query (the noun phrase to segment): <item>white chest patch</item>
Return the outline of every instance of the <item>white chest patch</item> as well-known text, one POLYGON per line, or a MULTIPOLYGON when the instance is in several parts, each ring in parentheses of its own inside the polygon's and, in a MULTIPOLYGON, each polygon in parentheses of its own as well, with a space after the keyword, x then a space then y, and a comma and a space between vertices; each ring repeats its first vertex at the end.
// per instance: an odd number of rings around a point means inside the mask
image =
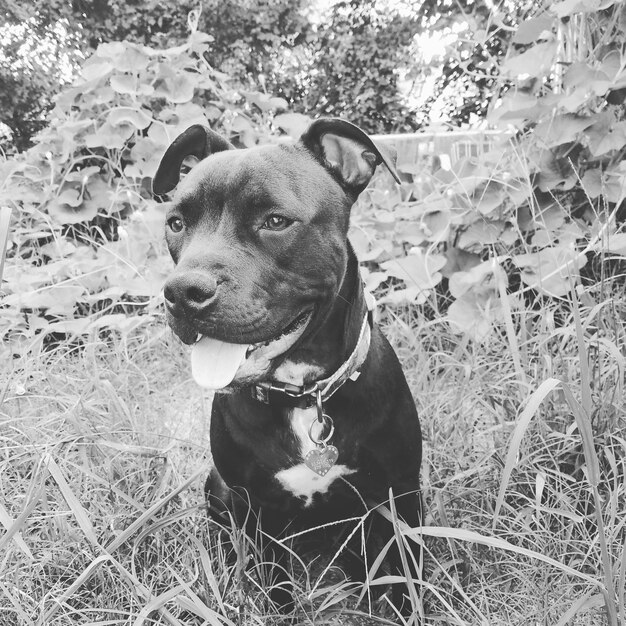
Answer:
POLYGON ((275 379, 282 382, 298 385, 304 385, 304 377, 317 378, 323 374, 323 369, 322 369, 316 365, 305 363, 295 363, 289 360, 286 360, 277 368, 274 374, 275 379))
MULTIPOLYGON (((356 470, 351 469, 344 465, 335 465, 322 477, 307 466, 303 461, 276 473, 275 477, 285 489, 297 497, 305 498, 305 506, 311 506, 314 493, 325 493, 333 482, 340 477, 354 473, 356 470)), ((291 428, 300 446, 300 458, 304 459, 307 454, 317 446, 309 438, 309 430, 312 424, 316 419, 316 407, 306 409, 293 409, 291 416, 291 428)), ((313 435, 318 434, 314 430, 313 435)))

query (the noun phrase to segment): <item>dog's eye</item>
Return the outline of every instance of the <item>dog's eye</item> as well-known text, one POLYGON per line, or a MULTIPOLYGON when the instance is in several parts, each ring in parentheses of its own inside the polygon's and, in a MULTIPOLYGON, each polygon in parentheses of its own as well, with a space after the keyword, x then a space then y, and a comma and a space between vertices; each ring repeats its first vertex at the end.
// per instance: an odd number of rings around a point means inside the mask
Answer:
POLYGON ((288 218, 278 214, 273 214, 268 216, 262 226, 263 229, 274 231, 280 231, 285 229, 294 223, 294 220, 288 218))
POLYGON ((172 217, 167 220, 168 227, 175 233, 178 233, 182 231, 184 227, 184 224, 181 218, 177 217, 172 217))

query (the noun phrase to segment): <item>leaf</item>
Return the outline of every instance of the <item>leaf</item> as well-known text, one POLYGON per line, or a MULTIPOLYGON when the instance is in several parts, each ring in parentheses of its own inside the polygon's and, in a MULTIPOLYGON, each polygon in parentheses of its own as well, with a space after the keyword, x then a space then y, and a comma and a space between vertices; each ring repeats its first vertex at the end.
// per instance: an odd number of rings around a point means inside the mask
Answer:
POLYGON ((481 247, 494 244, 498 242, 503 231, 507 223, 501 220, 481 220, 473 223, 460 235, 458 242, 459 247, 465 249, 470 248, 477 245, 481 247))
POLYGON ((17 307, 22 310, 27 309, 40 309, 45 310, 50 314, 55 314, 67 317, 72 317, 76 303, 81 299, 85 289, 81 286, 71 285, 52 285, 47 288, 36 291, 21 293, 10 294, 3 299, 3 304, 17 307))
POLYGON ((503 202, 506 197, 506 192, 502 185, 490 179, 484 187, 475 190, 470 200, 474 207, 483 215, 487 215, 502 205, 503 202))
POLYGON ((112 126, 118 126, 122 124, 131 125, 140 130, 147 128, 152 123, 152 118, 150 114, 138 108, 122 107, 117 107, 110 112, 107 118, 108 123, 112 126))
POLYGON ((532 212, 532 226, 537 227, 544 228, 550 231, 556 230, 561 227, 564 223, 567 215, 561 205, 556 202, 549 202, 551 203, 539 207, 539 210, 532 212))
POLYGON ((619 205, 626 196, 626 179, 625 162, 621 161, 616 168, 605 171, 603 178, 604 185, 603 190, 603 194, 607 201, 619 205))
POLYGON ((579 137, 580 133, 594 124, 594 118, 590 117, 582 117, 571 113, 567 113, 562 115, 557 115, 553 118, 540 122, 535 129, 535 134, 541 142, 550 148, 574 141, 579 137))
POLYGON ((444 277, 450 278, 454 273, 462 271, 467 271, 480 264, 481 260, 480 256, 477 254, 471 253, 456 247, 448 247, 445 252, 446 260, 447 258, 446 265, 442 268, 441 272, 444 277))
POLYGON ((552 67, 557 48, 557 44, 553 42, 549 42, 535 45, 528 50, 516 56, 511 57, 504 62, 502 66, 502 74, 505 76, 516 77, 520 76, 543 77, 552 67))
POLYGON ((592 90, 597 95, 604 95, 612 83, 608 75, 603 71, 595 69, 583 62, 575 62, 570 65, 563 78, 563 84, 566 89, 573 89, 580 86, 586 91, 592 90))
POLYGON ((354 249, 356 255, 360 262, 374 261, 380 257, 384 252, 384 248, 380 245, 362 229, 351 226, 349 233, 349 239, 354 249))
POLYGON ((85 136, 85 143, 87 147, 92 148, 103 147, 109 149, 123 149, 129 138, 134 134, 135 130, 133 126, 124 124, 115 127, 105 122, 95 133, 85 136))
POLYGON ((546 13, 526 20, 521 23, 511 41, 516 44, 530 44, 540 39, 548 39, 553 37, 552 30, 555 24, 555 18, 546 13))
POLYGON ((537 174, 536 183, 541 191, 550 191, 556 189, 565 191, 571 189, 579 180, 576 172, 572 164, 571 159, 558 157, 550 149, 541 149, 537 154, 528 156, 528 160, 531 166, 537 174))
POLYGON ((605 154, 610 151, 622 149, 626 144, 626 121, 615 123, 606 133, 600 131, 590 136, 589 147, 592 155, 596 157, 605 154))
POLYGON ((569 246, 554 246, 545 248, 537 252, 514 256, 513 261, 521 270, 521 278, 525 284, 551 296, 562 296, 568 293, 575 284, 579 275, 579 271, 587 262, 586 256, 569 246))
POLYGON ((592 169, 586 171, 582 178, 581 183, 584 190, 591 200, 602 194, 602 171, 599 169, 592 169))
POLYGON ((60 204, 67 205, 71 207, 75 207, 79 206, 82 202, 82 197, 81 193, 79 189, 70 187, 65 189, 61 192, 57 198, 57 202, 60 204))
POLYGON ((456 298, 460 298, 470 290, 479 295, 484 299, 489 297, 496 293, 498 288, 497 280, 500 278, 506 287, 508 280, 506 274, 499 264, 494 259, 490 259, 474 266, 464 271, 459 271, 455 273, 450 277, 449 286, 450 293, 456 298))
POLYGON ((608 252, 623 256, 626 256, 626 233, 616 233, 607 237, 603 240, 598 241, 595 247, 596 250, 600 252, 608 252))
POLYGON ((123 42, 124 47, 122 51, 115 55, 115 65, 118 71, 127 72, 139 72, 147 68, 150 62, 150 56, 146 52, 147 49, 140 45, 127 42, 123 42))
POLYGON ((407 287, 413 287, 421 291, 429 290, 435 287, 441 280, 442 276, 439 271, 446 263, 446 259, 444 255, 424 254, 418 247, 409 255, 383 262, 381 266, 389 275, 403 280, 407 285, 407 287))
POLYGON ((195 83, 191 78, 188 72, 180 72, 165 79, 156 90, 157 94, 164 97, 169 101, 173 103, 186 103, 192 100, 195 90, 195 83))
POLYGON ((427 301, 428 292, 421 290, 415 286, 410 286, 403 289, 397 289, 388 293, 377 301, 382 305, 398 306, 413 305, 420 305, 427 301))
POLYGON ((479 343, 484 341, 490 336, 494 323, 500 319, 500 306, 495 293, 488 297, 469 291, 452 303, 449 307, 445 318, 453 332, 466 335, 479 343))
POLYGON ((502 97, 500 102, 493 112, 487 115, 492 122, 501 121, 517 120, 534 120, 542 113, 543 109, 538 98, 530 94, 511 90, 502 97))
POLYGON ((138 82, 135 76, 123 74, 121 75, 117 74, 110 77, 110 86, 118 93, 137 95, 138 91, 138 82))
POLYGON ((603 10, 613 5, 618 0, 564 0, 555 3, 549 8, 560 18, 564 18, 576 13, 585 13, 603 10))
POLYGON ((99 80, 113 71, 114 67, 110 62, 97 60, 97 57, 93 57, 84 64, 81 70, 81 74, 86 81, 95 81, 99 80))

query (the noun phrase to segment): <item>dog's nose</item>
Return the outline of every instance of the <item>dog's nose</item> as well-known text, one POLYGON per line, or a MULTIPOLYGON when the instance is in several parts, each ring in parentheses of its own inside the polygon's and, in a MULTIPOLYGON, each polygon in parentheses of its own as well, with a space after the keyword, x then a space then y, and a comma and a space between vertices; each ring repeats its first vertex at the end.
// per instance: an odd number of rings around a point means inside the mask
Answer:
POLYGON ((198 317, 209 307, 214 298, 218 283, 214 277, 198 272, 188 272, 171 278, 165 283, 164 294, 167 306, 171 313, 176 316, 183 314, 188 317, 198 317))

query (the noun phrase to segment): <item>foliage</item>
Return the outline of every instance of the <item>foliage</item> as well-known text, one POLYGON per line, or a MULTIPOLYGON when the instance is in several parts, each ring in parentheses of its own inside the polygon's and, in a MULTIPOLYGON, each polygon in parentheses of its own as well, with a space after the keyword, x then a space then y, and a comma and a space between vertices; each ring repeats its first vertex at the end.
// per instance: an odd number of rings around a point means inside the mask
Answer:
MULTIPOLYGON (((493 326, 505 328, 520 305, 531 298, 565 298, 574 284, 602 276, 604 255, 618 259, 626 252, 626 235, 620 231, 626 171, 623 156, 626 139, 622 107, 614 99, 626 85, 622 55, 621 7, 606 0, 601 11, 561 2, 521 23, 513 39, 514 45, 500 71, 501 95, 490 120, 520 128, 515 138, 478 156, 458 160, 448 169, 434 167, 427 177, 422 162, 404 168, 407 182, 397 189, 381 177, 362 197, 353 221, 352 239, 365 268, 366 283, 387 305, 428 304, 444 315, 454 329, 481 341, 489 339, 493 326)), ((162 210, 150 197, 150 181, 163 150, 178 132, 194 122, 208 122, 245 145, 271 140, 268 130, 273 127, 297 136, 307 118, 283 112, 286 102, 256 91, 238 92, 204 60, 210 37, 196 31, 185 46, 163 51, 125 43, 104 44, 83 66, 80 80, 60 95, 51 125, 24 158, 4 163, 4 193, 18 210, 6 280, 1 332, 24 343, 55 333, 90 333, 108 324, 120 325, 120 317, 81 318, 85 313, 154 312, 162 280, 169 267, 161 243, 162 210)))
POLYGON ((403 100, 399 87, 400 76, 399 69, 406 65, 409 47, 417 30, 417 22, 414 16, 401 13, 388 7, 383 7, 375 0, 346 0, 334 3, 326 21, 318 27, 316 37, 311 37, 297 58, 300 66, 304 65, 306 76, 288 73, 276 85, 297 110, 306 113, 313 110, 317 115, 337 116, 352 120, 367 131, 377 133, 415 130, 414 114, 403 100), (303 56, 308 56, 311 60, 302 64, 303 56))
POLYGON ((513 45, 500 70, 501 95, 488 117, 493 123, 517 127, 517 135, 477 157, 458 160, 450 169, 437 169, 426 183, 418 164, 405 173, 414 180, 395 191, 382 181, 365 199, 360 221, 356 222, 355 240, 362 259, 375 262, 366 275, 371 289, 393 277, 404 281, 383 298, 388 303, 425 303, 435 289, 446 296, 447 317, 452 327, 482 341, 488 338, 494 324, 505 324, 514 310, 530 298, 564 298, 580 280, 599 280, 608 267, 608 258, 621 259, 626 253, 626 234, 621 231, 626 190, 625 130, 624 110, 618 95, 626 84, 623 53, 623 6, 606 0, 599 11, 584 3, 558 2, 521 23, 513 38, 513 45))
POLYGON ((483 114, 490 100, 494 72, 512 30, 510 23, 528 0, 506 0, 499 12, 509 16, 505 25, 493 20, 485 2, 433 0, 418 3, 377 0, 343 0, 313 8, 301 0, 191 0, 133 1, 115 0, 38 0, 25 4, 11 3, 6 9, 0 60, 0 120, 13 130, 13 146, 21 151, 30 145, 33 134, 44 126, 46 112, 52 107, 53 97, 77 73, 80 63, 102 43, 120 40, 157 47, 181 45, 187 38, 189 13, 193 25, 211 37, 207 60, 244 89, 255 89, 258 81, 268 92, 287 98, 293 111, 317 115, 343 115, 371 132, 409 131, 428 124, 431 105, 441 108, 452 125, 464 124, 472 113, 483 114), (425 62, 416 50, 415 34, 446 35, 460 18, 468 23, 465 32, 484 33, 482 42, 466 36, 455 37, 443 57, 425 62), (421 84, 428 75, 439 75, 435 92, 419 111, 410 97, 410 83, 421 84))
POLYGON ((45 125, 45 115, 52 106, 52 98, 68 81, 66 74, 78 73, 79 65, 103 43, 125 40, 141 45, 167 47, 185 44, 190 26, 206 33, 208 46, 204 53, 210 64, 247 88, 254 89, 258 74, 275 75, 280 49, 291 47, 296 39, 306 34, 308 22, 302 11, 302 0, 232 0, 225 1, 207 0, 200 3, 195 0, 60 0, 36 0, 26 5, 9 5, 6 14, 6 24, 13 29, 1 45, 0 64, 0 119, 12 129, 17 150, 28 148, 33 135, 45 125), (34 47, 45 50, 45 54, 29 55, 34 47))
POLYGON ((186 45, 164 51, 122 42, 103 44, 83 65, 80 78, 58 97, 49 127, 38 136, 37 144, 23 155, 2 165, 2 192, 16 210, 4 287, 5 296, 0 317, 1 335, 11 337, 13 352, 25 350, 55 333, 79 336, 99 331, 102 327, 125 328, 149 319, 124 318, 121 312, 153 312, 169 262, 162 245, 163 208, 152 199, 150 182, 166 146, 191 123, 210 124, 244 146, 268 139, 269 119, 287 103, 249 90, 245 98, 229 86, 227 79, 204 60, 210 37, 195 31, 186 45), (99 312, 98 320, 84 315, 99 312))

